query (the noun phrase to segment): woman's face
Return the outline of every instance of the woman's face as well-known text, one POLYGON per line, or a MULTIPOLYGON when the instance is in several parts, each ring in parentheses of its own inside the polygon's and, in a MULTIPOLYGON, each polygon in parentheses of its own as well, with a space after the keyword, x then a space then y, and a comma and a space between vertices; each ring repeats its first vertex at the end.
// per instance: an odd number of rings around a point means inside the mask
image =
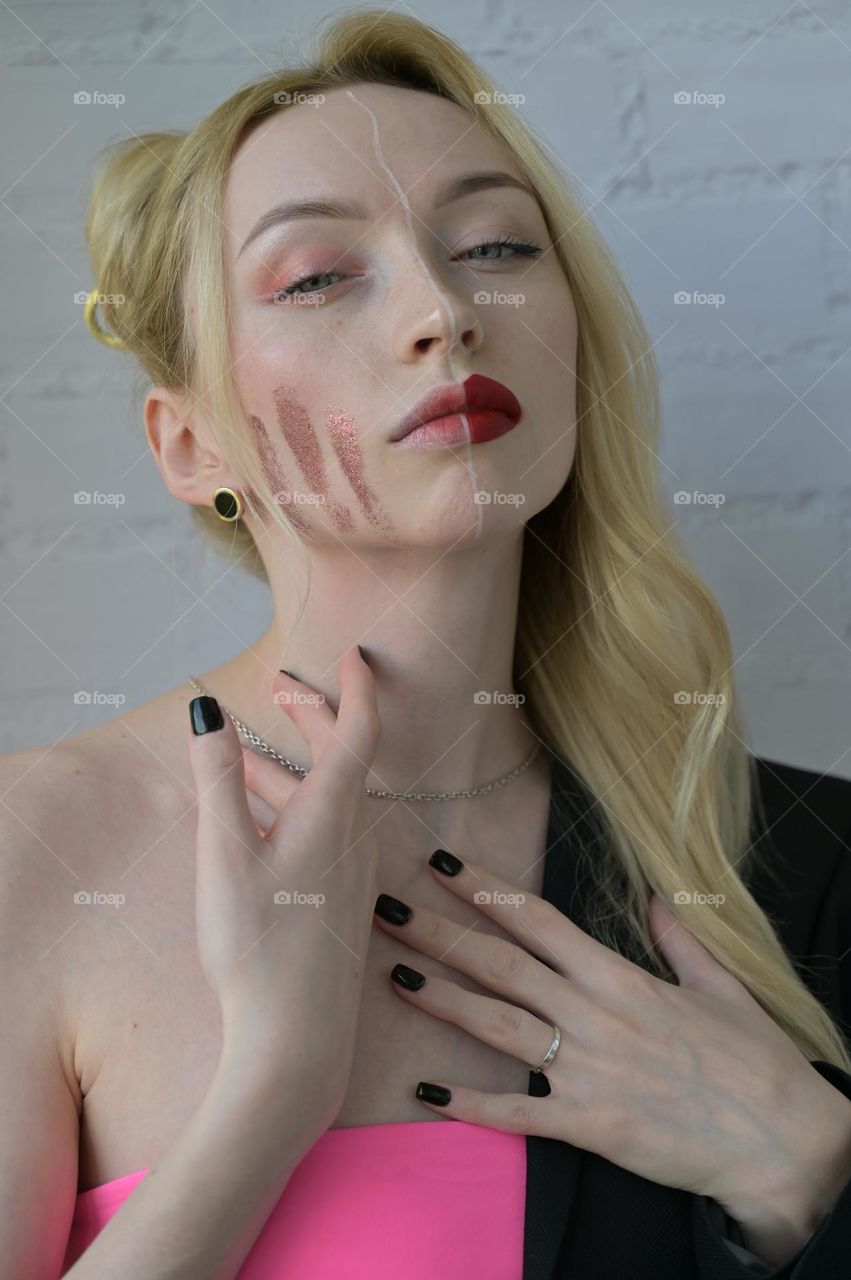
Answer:
POLYGON ((554 498, 570 473, 575 447, 576 317, 571 295, 535 197, 515 186, 469 183, 455 199, 448 187, 459 179, 495 169, 526 184, 506 150, 461 107, 426 93, 373 83, 330 91, 320 103, 301 102, 271 116, 242 141, 225 190, 225 231, 231 288, 234 375, 270 485, 291 518, 319 541, 366 546, 444 547, 472 545, 489 534, 516 529, 554 498), (434 388, 448 384, 459 413, 448 426, 395 441, 401 421, 434 388), (266 219, 272 209, 295 201, 357 205, 341 216, 327 212, 266 219), (517 398, 509 414, 485 378, 498 382, 517 398))

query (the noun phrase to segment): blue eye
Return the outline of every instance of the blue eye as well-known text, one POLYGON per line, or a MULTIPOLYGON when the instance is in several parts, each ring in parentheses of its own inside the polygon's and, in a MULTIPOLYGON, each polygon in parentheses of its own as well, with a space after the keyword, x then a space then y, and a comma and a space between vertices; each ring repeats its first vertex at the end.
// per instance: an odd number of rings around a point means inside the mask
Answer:
MULTIPOLYGON (((341 272, 325 272, 311 271, 284 288, 276 291, 271 296, 272 301, 276 303, 295 296, 305 296, 321 291, 316 284, 317 281, 326 280, 336 276, 343 276, 341 272), (313 288, 302 288, 312 284, 313 288)), ((515 255, 535 258, 542 253, 541 247, 533 243, 515 240, 507 236, 480 242, 464 252, 463 257, 481 250, 509 248, 515 255)), ((481 256, 473 261, 501 261, 503 256, 500 252, 499 256, 481 256)))

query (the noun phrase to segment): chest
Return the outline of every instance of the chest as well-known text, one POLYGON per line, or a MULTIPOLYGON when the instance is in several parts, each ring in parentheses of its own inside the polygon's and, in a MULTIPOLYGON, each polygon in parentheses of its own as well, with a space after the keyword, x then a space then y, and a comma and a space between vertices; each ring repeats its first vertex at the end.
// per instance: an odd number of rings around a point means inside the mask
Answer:
MULTIPOLYGON (((177 831, 168 848, 162 847, 128 889, 122 915, 101 924, 79 970, 84 982, 79 1057, 83 1099, 80 1133, 78 1188, 79 1192, 154 1164, 161 1159, 199 1105, 211 1081, 222 1048, 219 1005, 206 983, 194 945, 194 881, 174 872, 182 863, 191 867, 192 841, 177 831)), ((413 1096, 418 1080, 441 1080, 493 1092, 527 1092, 529 1066, 486 1045, 463 1029, 413 1007, 396 993, 388 973, 398 961, 481 991, 471 979, 374 928, 371 935, 348 1089, 333 1127, 431 1120, 434 1115, 413 1096)), ((510 936, 466 903, 456 901, 426 869, 388 862, 381 876, 381 890, 449 915, 461 924, 476 922, 498 937, 510 936)), ((517 850, 507 841, 490 852, 493 870, 509 879, 537 861, 536 869, 522 879, 527 892, 542 891, 544 835, 539 816, 517 850)), ((485 861, 481 847, 469 855, 485 861)))

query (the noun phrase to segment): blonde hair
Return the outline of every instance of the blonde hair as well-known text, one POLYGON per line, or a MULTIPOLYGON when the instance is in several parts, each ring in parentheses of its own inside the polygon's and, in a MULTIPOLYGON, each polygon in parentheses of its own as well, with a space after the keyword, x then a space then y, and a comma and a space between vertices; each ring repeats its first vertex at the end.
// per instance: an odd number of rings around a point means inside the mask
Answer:
MULTIPOLYGON (((418 19, 389 11, 366 9, 328 19, 311 63, 278 71, 237 91, 188 133, 151 133, 112 146, 94 182, 86 232, 99 293, 125 298, 101 307, 108 327, 136 357, 153 383, 186 390, 202 404, 215 438, 243 480, 246 506, 288 534, 295 554, 304 555, 303 541, 269 491, 230 372, 227 273, 221 232, 224 185, 235 152, 255 125, 287 106, 285 97, 373 81, 435 93, 465 108, 505 146, 537 193, 578 313, 577 449, 572 473, 557 498, 526 523, 515 654, 515 683, 537 732, 595 799, 590 816, 599 835, 582 853, 594 887, 586 924, 596 937, 671 979, 646 925, 646 906, 651 890, 678 916, 677 892, 724 894, 723 905, 691 909, 686 925, 717 960, 736 977, 805 1055, 851 1069, 851 1056, 838 1026, 805 985, 742 877, 757 855, 749 845, 754 768, 740 719, 729 633, 717 602, 688 562, 662 494, 655 462, 658 438, 658 378, 647 331, 607 246, 560 171, 489 79, 457 45, 418 19), (712 696, 684 706, 674 699, 679 690, 712 696)), ((193 519, 251 572, 264 577, 263 561, 243 521, 225 526, 210 508, 193 505, 193 519)))

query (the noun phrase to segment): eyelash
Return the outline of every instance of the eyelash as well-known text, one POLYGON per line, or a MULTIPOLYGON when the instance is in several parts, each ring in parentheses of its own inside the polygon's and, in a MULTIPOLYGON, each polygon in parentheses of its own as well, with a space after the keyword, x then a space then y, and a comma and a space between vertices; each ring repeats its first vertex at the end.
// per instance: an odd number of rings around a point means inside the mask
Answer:
MULTIPOLYGON (((513 239, 509 236, 494 239, 484 240, 466 250, 465 255, 481 249, 496 246, 509 246, 519 255, 534 258, 542 253, 541 247, 531 242, 525 242, 513 239)), ((326 276, 342 275, 342 272, 323 272, 313 271, 304 275, 287 287, 275 291, 271 296, 271 300, 275 302, 292 296, 298 292, 301 286, 314 280, 321 279, 326 276)), ((482 258, 478 261, 499 261, 503 260, 501 255, 499 258, 482 258)), ((319 290, 308 290, 300 296, 306 296, 319 290)))

